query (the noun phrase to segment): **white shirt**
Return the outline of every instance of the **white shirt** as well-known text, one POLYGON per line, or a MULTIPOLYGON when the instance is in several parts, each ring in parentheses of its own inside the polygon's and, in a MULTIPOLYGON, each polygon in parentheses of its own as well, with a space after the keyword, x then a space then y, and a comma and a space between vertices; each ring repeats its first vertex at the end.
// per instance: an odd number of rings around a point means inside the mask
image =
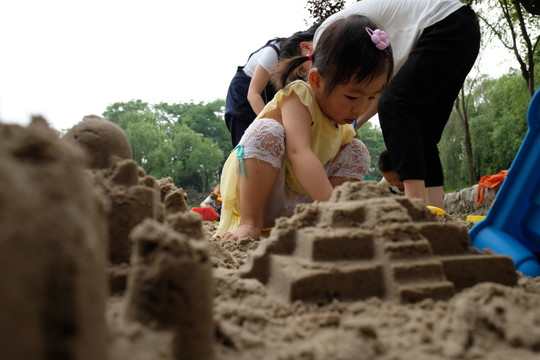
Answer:
MULTIPOLYGON (((277 53, 275 49, 270 46, 266 46, 259 51, 252 55, 245 66, 244 66, 243 70, 249 77, 253 76, 255 69, 257 65, 261 65, 267 72, 271 74, 278 62, 279 58, 277 53)), ((281 45, 276 41, 270 43, 274 45, 279 49, 281 45)))
POLYGON ((338 19, 353 15, 365 15, 387 32, 393 53, 394 61, 394 75, 400 69, 407 59, 424 29, 442 20, 465 5, 458 0, 362 0, 331 16, 322 23, 315 33, 313 45, 315 49, 320 37, 329 24, 338 19))

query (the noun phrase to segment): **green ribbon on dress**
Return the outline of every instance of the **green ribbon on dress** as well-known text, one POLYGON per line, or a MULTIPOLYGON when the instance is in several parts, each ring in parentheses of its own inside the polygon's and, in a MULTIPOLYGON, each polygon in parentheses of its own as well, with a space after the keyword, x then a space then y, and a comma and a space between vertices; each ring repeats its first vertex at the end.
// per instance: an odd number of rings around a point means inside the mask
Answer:
POLYGON ((237 157, 243 176, 246 177, 245 171, 244 168, 243 161, 244 149, 242 145, 237 145, 232 151, 238 150, 237 153, 237 157))

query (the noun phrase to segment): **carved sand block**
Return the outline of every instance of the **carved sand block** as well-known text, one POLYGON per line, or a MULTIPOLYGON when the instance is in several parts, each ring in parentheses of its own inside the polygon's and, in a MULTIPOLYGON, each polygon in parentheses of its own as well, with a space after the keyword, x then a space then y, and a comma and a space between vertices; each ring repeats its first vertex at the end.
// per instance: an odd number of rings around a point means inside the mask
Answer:
POLYGON ((120 294, 125 291, 132 248, 132 244, 129 235, 133 228, 147 218, 156 219, 162 221, 164 217, 181 211, 188 212, 187 201, 187 196, 182 189, 176 188, 170 178, 158 180, 146 174, 143 168, 138 165, 132 158, 132 149, 126 134, 121 128, 106 119, 96 116, 85 116, 83 120, 73 127, 64 135, 63 139, 78 146, 84 153, 89 173, 96 188, 100 190, 108 204, 107 218, 109 238, 108 254, 111 265, 108 269, 111 294, 120 294))
POLYGON ((107 297, 106 262, 107 233, 104 205, 96 195, 85 171, 82 152, 69 143, 59 140, 57 134, 40 118, 34 118, 27 128, 11 125, 0 125, 0 172, 2 177, 0 191, 0 310, 0 359, 79 359, 84 360, 107 359, 107 328, 105 318, 105 305, 107 297))
POLYGON ((241 276, 255 278, 267 285, 269 292, 283 301, 290 302, 297 300, 316 302, 327 302, 332 300, 351 301, 366 299, 374 296, 385 300, 403 303, 417 302, 427 298, 446 300, 457 292, 481 282, 495 282, 511 286, 517 284, 517 274, 510 257, 481 253, 471 247, 466 226, 441 222, 419 201, 389 195, 373 182, 348 183, 338 188, 329 202, 298 205, 292 218, 279 218, 271 233, 250 256, 240 271, 241 276))
POLYGON ((129 240, 129 232, 146 217, 157 218, 161 215, 160 193, 157 181, 152 177, 147 176, 144 171, 132 158, 132 149, 126 134, 120 127, 104 118, 92 115, 84 117, 82 121, 71 128, 62 138, 80 147, 86 156, 86 163, 91 172, 94 182, 102 191, 109 202, 108 220, 109 236, 109 258, 113 266, 129 262, 131 251, 131 244, 129 240))
POLYGON ((202 227, 200 215, 192 213, 180 213, 169 219, 173 225, 159 223, 155 220, 147 219, 130 233, 134 243, 132 258, 133 268, 127 291, 127 318, 160 329, 169 329, 174 333, 172 351, 176 359, 212 359, 214 355, 213 349, 214 335, 212 318, 213 292, 211 265, 208 255, 206 242, 202 241, 202 227), (182 224, 190 224, 191 228, 185 233, 179 232, 182 224), (193 229, 193 221, 198 221, 200 230, 193 229), (193 234, 199 234, 200 238, 193 238, 193 234))

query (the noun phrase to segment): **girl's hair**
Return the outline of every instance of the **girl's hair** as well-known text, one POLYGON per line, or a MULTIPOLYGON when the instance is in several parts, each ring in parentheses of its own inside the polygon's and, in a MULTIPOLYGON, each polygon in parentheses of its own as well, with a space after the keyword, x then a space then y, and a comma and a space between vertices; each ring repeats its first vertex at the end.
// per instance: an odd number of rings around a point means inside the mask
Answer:
MULTIPOLYGON (((386 74, 386 80, 385 87, 389 82, 393 73, 393 59, 391 45, 383 50, 377 49, 366 29, 367 27, 373 30, 380 28, 367 17, 360 15, 352 15, 335 21, 326 28, 319 40, 317 46, 312 55, 312 67, 317 68, 319 72, 327 81, 328 85, 325 89, 326 95, 330 94, 337 85, 344 84, 352 80, 356 83, 369 82, 381 75, 386 74)), ((290 82, 300 65, 308 60, 308 56, 298 56, 278 62, 271 79, 276 89, 280 89, 290 82)))
POLYGON ((314 35, 320 24, 321 23, 317 23, 312 26, 307 30, 294 33, 293 35, 283 41, 280 47, 280 54, 279 58, 284 59, 302 55, 300 45, 302 42, 306 42, 313 41, 314 35))
POLYGON ((281 44, 282 43, 286 40, 288 39, 284 37, 275 37, 275 38, 268 40, 264 46, 268 45, 273 42, 276 42, 281 44))

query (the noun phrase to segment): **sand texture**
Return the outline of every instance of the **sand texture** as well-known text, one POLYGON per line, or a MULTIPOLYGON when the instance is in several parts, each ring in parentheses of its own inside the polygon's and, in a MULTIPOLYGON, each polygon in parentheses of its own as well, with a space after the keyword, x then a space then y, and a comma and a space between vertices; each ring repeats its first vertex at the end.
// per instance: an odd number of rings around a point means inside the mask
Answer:
POLYGON ((540 359, 540 279, 517 274, 510 257, 470 248, 467 230, 475 224, 447 214, 438 218, 419 202, 393 195, 373 182, 347 183, 337 188, 329 202, 298 205, 292 218, 279 218, 271 232, 258 241, 247 238, 235 241, 213 237, 218 223, 203 222, 198 214, 189 212, 189 197, 168 178, 154 179, 131 159, 131 148, 123 131, 103 118, 87 116, 60 139, 42 118, 34 118, 29 126, 0 125, 0 360, 53 359, 124 360, 225 359, 540 359))

